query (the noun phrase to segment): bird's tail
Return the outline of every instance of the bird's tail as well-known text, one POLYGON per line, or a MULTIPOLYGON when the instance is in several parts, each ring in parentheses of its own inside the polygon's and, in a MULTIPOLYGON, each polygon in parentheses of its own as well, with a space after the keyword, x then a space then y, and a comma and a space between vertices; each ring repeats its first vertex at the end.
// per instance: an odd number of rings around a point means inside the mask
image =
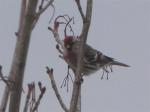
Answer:
POLYGON ((109 64, 114 65, 116 65, 126 67, 131 67, 128 65, 117 61, 113 61, 109 64))

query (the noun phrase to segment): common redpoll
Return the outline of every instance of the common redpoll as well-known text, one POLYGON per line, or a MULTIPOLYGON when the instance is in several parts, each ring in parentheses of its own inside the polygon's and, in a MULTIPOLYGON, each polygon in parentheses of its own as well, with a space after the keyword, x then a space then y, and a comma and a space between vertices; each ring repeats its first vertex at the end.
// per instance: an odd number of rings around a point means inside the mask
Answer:
MULTIPOLYGON (((100 69, 102 69, 106 72, 108 73, 107 67, 108 67, 112 70, 111 66, 114 65, 122 66, 125 67, 129 67, 129 65, 116 61, 112 58, 105 55, 101 52, 97 50, 86 44, 84 48, 84 52, 83 65, 81 72, 82 72, 82 75, 89 75, 93 73, 94 73, 100 69)), ((64 46, 66 49, 66 53, 64 54, 64 58, 69 61, 73 69, 76 69, 77 63, 77 59, 79 54, 80 38, 78 38, 71 36, 67 36, 66 38, 65 36, 64 42, 64 46)))

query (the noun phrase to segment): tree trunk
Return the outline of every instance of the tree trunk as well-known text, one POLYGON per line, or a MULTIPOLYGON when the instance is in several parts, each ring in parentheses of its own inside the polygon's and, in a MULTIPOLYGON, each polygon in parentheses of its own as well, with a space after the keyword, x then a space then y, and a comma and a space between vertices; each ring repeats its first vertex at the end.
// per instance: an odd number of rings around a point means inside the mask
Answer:
MULTIPOLYGON (((28 52, 29 44, 32 30, 32 26, 35 19, 35 14, 37 6, 38 0, 28 0, 27 7, 25 15, 23 15, 23 20, 20 26, 19 31, 17 35, 18 36, 17 39, 16 47, 14 53, 13 60, 9 76, 9 79, 13 81, 14 83, 10 92, 10 97, 9 112, 19 112, 20 103, 22 90, 22 87, 24 75, 24 71, 26 63, 27 56, 28 52)), ((23 2, 25 0, 21 1, 23 2)), ((26 5, 25 3, 24 5, 26 5)))

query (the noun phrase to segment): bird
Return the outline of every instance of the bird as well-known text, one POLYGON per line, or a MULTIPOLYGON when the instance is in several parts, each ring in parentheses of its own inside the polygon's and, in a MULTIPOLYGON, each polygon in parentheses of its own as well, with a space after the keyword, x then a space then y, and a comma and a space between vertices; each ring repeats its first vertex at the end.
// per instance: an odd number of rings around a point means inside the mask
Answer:
MULTIPOLYGON (((84 52, 83 61, 81 72, 82 75, 84 76, 88 76, 95 73, 96 72, 101 69, 108 74, 110 72, 107 70, 108 66, 111 70, 112 72, 112 66, 115 65, 125 67, 130 67, 130 66, 126 64, 115 60, 115 59, 108 56, 107 56, 100 51, 96 49, 95 49, 89 45, 87 44, 85 44, 83 51, 84 52)), ((64 42, 64 46, 66 50, 64 54, 64 59, 68 61, 71 65, 71 66, 74 70, 75 71, 77 67, 77 62, 79 54, 79 49, 81 41, 82 40, 78 37, 70 36, 66 36, 63 41, 64 42)), ((103 74, 101 78, 102 80, 104 74, 103 74)), ((107 78, 108 80, 108 76, 107 74, 107 78)))

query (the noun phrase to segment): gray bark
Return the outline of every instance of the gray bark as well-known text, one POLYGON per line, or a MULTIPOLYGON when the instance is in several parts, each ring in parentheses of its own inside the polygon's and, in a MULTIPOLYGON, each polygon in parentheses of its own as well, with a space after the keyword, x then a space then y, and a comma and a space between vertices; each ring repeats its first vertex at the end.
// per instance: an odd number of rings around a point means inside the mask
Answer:
MULTIPOLYGON (((24 21, 20 20, 21 24, 19 30, 19 32, 17 34, 17 40, 15 49, 14 53, 13 60, 9 76, 9 79, 13 81, 15 83, 12 86, 12 90, 10 92, 10 99, 9 108, 9 112, 19 112, 20 103, 21 99, 22 87, 24 75, 24 73, 26 62, 28 51, 31 35, 32 30, 32 26, 35 18, 35 14, 37 6, 38 0, 29 0, 25 15, 23 15, 24 21)), ((24 5, 26 5, 25 3, 24 5)))

